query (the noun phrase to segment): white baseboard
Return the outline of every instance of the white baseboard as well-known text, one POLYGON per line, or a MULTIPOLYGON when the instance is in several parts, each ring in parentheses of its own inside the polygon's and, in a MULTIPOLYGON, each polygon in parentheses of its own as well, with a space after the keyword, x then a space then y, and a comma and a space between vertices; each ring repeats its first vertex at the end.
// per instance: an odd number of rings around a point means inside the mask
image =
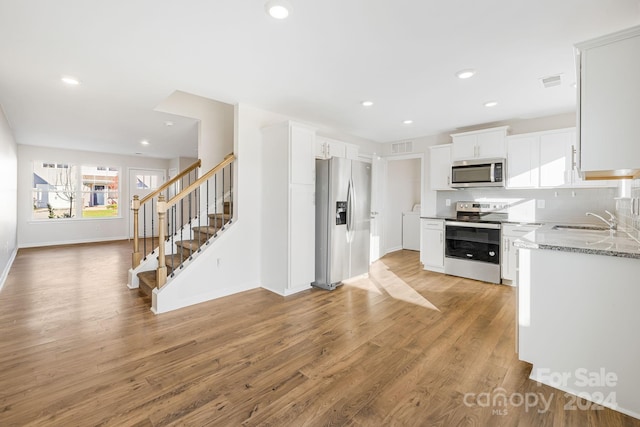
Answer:
POLYGON ((78 244, 89 243, 98 243, 110 241, 129 240, 128 236, 118 236, 114 237, 94 238, 86 239, 70 240, 49 242, 29 243, 23 244, 19 244, 19 248, 30 248, 51 246, 66 245, 78 244))
POLYGON ((386 249, 385 254, 389 254, 389 253, 398 251, 403 249, 402 246, 395 246, 397 247, 388 248, 386 249))
POLYGON ((3 287, 9 272, 14 261, 16 257, 18 249, 14 249, 0 277, 0 291, 1 291, 3 287))

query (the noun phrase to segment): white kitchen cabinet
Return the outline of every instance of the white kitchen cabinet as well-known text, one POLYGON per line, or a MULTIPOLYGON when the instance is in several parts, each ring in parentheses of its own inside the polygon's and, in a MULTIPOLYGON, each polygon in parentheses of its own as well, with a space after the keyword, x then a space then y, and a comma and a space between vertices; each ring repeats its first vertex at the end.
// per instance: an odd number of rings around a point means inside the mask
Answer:
POLYGON ((539 135, 540 152, 539 156, 540 166, 540 188, 569 186, 573 183, 574 169, 574 164, 575 130, 571 129, 566 131, 543 133, 539 135))
POLYGON ((570 188, 591 187, 615 186, 616 182, 608 181, 585 181, 580 178, 576 168, 576 128, 561 129, 509 136, 507 140, 507 188, 559 188, 566 187, 570 188))
POLYGON ((444 220, 432 219, 421 219, 421 245, 420 258, 425 270, 427 270, 444 273, 444 220))
POLYGON ((262 253, 261 268, 262 286, 281 295, 287 295, 307 289, 315 279, 315 160, 314 156, 315 138, 315 129, 293 122, 286 122, 262 129, 263 147, 262 193, 261 236, 262 253))
POLYGON ((510 284, 516 280, 517 249, 513 245, 514 241, 535 230, 541 226, 537 224, 503 224, 502 229, 502 237, 501 248, 502 252, 501 257, 501 277, 504 283, 510 284))
POLYGON ((451 144, 447 144, 443 145, 438 145, 429 147, 430 151, 430 188, 433 190, 451 190, 450 184, 451 168, 451 144))
POLYGON ((451 135, 453 143, 452 150, 452 160, 466 160, 475 159, 502 158, 506 158, 506 144, 507 126, 499 127, 456 134, 451 135))
POLYGON ((357 145, 345 143, 345 146, 346 158, 352 160, 360 160, 359 157, 359 149, 357 145))
POLYGON ((328 159, 332 157, 337 157, 346 158, 354 160, 358 160, 358 152, 359 154, 358 145, 346 143, 340 141, 324 137, 317 137, 315 145, 315 158, 328 159))
POLYGON ((507 175, 506 186, 509 188, 537 188, 539 185, 539 137, 526 134, 522 135, 509 136, 507 139, 507 175))
POLYGON ((640 25, 632 28, 582 43, 577 44, 578 84, 579 168, 588 177, 636 174, 640 168, 640 145, 637 140, 640 133, 640 78, 640 25))

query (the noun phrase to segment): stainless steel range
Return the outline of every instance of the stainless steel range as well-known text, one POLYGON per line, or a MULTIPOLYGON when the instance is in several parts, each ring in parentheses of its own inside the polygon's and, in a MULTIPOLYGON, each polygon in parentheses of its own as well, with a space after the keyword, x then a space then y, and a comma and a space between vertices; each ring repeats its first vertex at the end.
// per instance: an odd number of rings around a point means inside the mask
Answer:
POLYGON ((445 220, 445 253, 444 268, 446 274, 464 277, 494 283, 500 283, 500 266, 501 222, 507 219, 507 212, 508 204, 491 202, 456 202, 456 220, 445 220))

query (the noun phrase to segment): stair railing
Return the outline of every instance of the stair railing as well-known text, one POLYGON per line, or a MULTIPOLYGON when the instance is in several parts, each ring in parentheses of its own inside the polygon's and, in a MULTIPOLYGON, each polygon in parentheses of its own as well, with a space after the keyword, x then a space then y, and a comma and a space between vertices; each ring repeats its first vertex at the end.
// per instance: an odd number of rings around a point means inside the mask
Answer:
MULTIPOLYGON (((132 268, 136 268, 144 258, 145 259, 155 251, 156 243, 162 242, 155 232, 155 216, 160 195, 167 198, 179 193, 184 188, 188 186, 197 179, 197 169, 201 167, 201 159, 186 168, 175 177, 166 182, 140 200, 138 195, 134 195, 131 205, 133 212, 133 243, 132 268), (140 237, 142 237, 143 252, 140 251, 140 237), (140 212, 142 212, 142 228, 140 225, 140 212), (151 224, 146 224, 148 220, 151 224)), ((197 211, 194 205, 194 209, 189 209, 189 216, 195 215, 197 211)))
MULTIPOLYGON (((183 267, 185 261, 192 259, 194 253, 201 251, 201 244, 208 245, 211 238, 217 237, 218 233, 233 221, 233 199, 234 195, 233 176, 233 165, 236 158, 232 152, 221 162, 167 201, 161 194, 157 203, 158 213, 158 229, 160 242, 169 242, 168 246, 174 253, 178 242, 182 242, 182 248, 178 254, 172 253, 170 258, 171 276, 175 274, 176 269, 183 267), (198 211, 198 216, 188 218, 188 223, 192 225, 186 232, 181 224, 185 224, 185 202, 190 207, 196 204, 198 211), (192 239, 197 233, 198 237, 197 245, 192 239), (187 241, 188 254, 186 254, 185 241, 187 241), (201 223, 204 216, 205 224, 201 223), (210 224, 213 217, 213 226, 210 224), (203 234, 205 238, 201 241, 203 234)), ((157 287, 160 288, 167 283, 167 258, 164 245, 159 245, 157 276, 157 287)))

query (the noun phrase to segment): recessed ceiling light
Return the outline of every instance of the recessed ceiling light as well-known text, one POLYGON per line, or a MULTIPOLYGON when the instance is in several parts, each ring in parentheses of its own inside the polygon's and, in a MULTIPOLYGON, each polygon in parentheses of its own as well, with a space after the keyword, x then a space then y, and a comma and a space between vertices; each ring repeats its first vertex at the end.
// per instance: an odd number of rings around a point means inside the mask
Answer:
POLYGON ((486 107, 494 107, 498 105, 498 102, 496 101, 487 101, 489 102, 485 102, 484 105, 486 107))
POLYGON ((269 0, 265 5, 265 9, 268 14, 275 19, 281 20, 285 19, 290 15, 291 9, 291 5, 285 0, 269 0))
POLYGON ((61 79, 65 84, 74 86, 79 84, 80 83, 78 79, 70 76, 63 76, 61 79))
POLYGON ((409 125, 413 123, 413 120, 404 120, 402 123, 406 125, 409 125))
POLYGON ((147 140, 142 140, 141 142, 140 140, 140 144, 146 146, 150 144, 151 143, 147 140))
POLYGON ((373 103, 372 101, 362 101, 361 104, 362 106, 366 107, 370 107, 374 104, 373 103))
POLYGON ((475 70, 471 69, 464 69, 466 70, 462 70, 456 73, 456 76, 461 79, 466 79, 470 78, 475 75, 475 70))
POLYGON ((174 122, 172 121, 166 121, 164 122, 165 126, 170 127, 174 125, 174 122))

